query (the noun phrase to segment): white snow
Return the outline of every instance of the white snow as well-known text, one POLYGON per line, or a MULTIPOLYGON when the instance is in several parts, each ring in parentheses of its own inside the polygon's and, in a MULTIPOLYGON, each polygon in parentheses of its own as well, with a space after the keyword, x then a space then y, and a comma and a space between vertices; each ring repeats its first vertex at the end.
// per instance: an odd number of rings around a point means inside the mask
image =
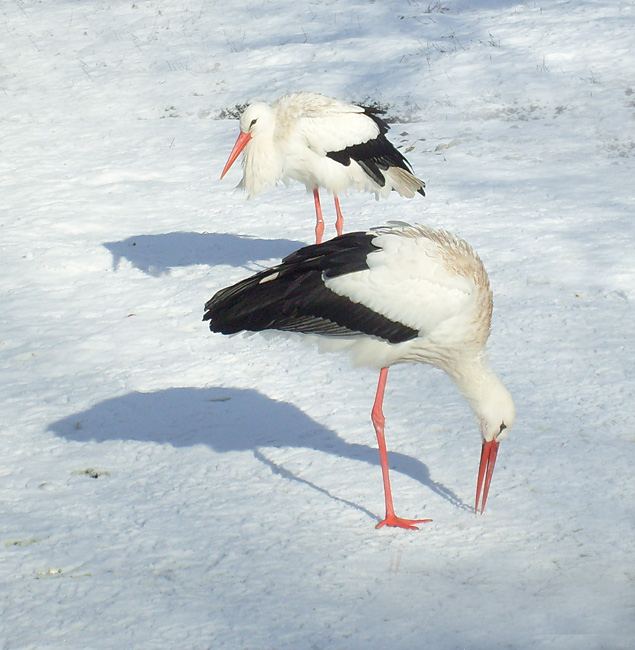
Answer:
MULTIPOLYGON (((494 1, 253 0, 219 3, 206 0, 6 0, 0 4, 0 440, 0 647, 4 650, 148 649, 351 650, 372 648, 610 650, 635 647, 635 372, 635 75, 635 4, 626 0, 494 1), (204 303, 215 291, 279 260, 313 238, 313 202, 298 183, 249 200, 233 190, 240 168, 217 180, 237 134, 236 105, 298 90, 322 92, 353 102, 378 101, 396 122, 389 134, 427 184, 427 198, 380 200, 356 192, 341 200, 348 230, 364 229, 396 219, 450 229, 471 243, 485 262, 496 297, 490 357, 518 406, 516 426, 502 445, 485 516, 472 514, 480 440, 468 407, 444 374, 422 366, 398 366, 390 371, 385 408, 395 504, 400 516, 434 518, 418 532, 373 528, 383 514, 382 478, 369 416, 378 374, 289 339, 212 335, 201 320, 204 303)), ((328 236, 333 235, 333 203, 324 199, 328 236)))

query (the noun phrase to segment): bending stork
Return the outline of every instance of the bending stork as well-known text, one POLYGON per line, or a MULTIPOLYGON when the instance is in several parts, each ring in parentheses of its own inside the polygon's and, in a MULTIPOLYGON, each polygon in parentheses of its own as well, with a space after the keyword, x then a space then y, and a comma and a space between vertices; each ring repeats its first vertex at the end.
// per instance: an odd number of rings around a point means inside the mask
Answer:
POLYGON ((304 247, 284 259, 280 265, 261 272, 219 292, 204 306, 211 331, 231 334, 241 331, 279 330, 320 336, 330 349, 349 349, 356 363, 380 368, 379 382, 372 411, 372 418, 378 442, 384 486, 386 514, 378 526, 416 528, 415 524, 431 520, 397 518, 393 505, 384 432, 385 422, 382 407, 389 366, 396 363, 421 362, 440 368, 450 376, 473 410, 480 427, 482 449, 477 481, 475 510, 484 511, 500 441, 507 435, 514 422, 515 410, 511 395, 490 367, 486 353, 492 310, 492 296, 486 271, 480 259, 466 242, 444 231, 394 222, 390 225, 365 232, 349 233, 321 244, 304 247))

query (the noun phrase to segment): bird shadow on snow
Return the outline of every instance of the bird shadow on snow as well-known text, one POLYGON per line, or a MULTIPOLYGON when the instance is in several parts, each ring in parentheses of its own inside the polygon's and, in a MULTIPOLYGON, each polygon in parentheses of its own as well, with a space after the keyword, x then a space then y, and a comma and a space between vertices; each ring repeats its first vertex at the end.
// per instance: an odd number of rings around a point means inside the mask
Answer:
POLYGON ((239 267, 253 261, 284 257, 305 243, 286 239, 267 240, 226 233, 171 232, 162 234, 133 236, 120 241, 103 243, 104 247, 109 250, 113 258, 113 269, 117 269, 122 259, 128 260, 134 267, 152 276, 161 276, 169 273, 172 268, 196 265, 226 265, 239 267))
MULTIPOLYGON (((103 401, 89 409, 52 423, 48 429, 57 435, 77 442, 123 440, 169 444, 175 447, 206 445, 218 453, 249 451, 277 475, 307 485, 332 498, 345 503, 379 521, 378 517, 359 505, 332 495, 327 486, 318 485, 293 473, 268 457, 266 448, 306 448, 380 467, 378 451, 374 447, 345 441, 333 431, 319 424, 293 405, 271 399, 252 389, 222 388, 173 388, 150 393, 135 392, 103 401)), ((427 466, 417 459, 397 452, 389 452, 392 469, 420 483, 459 508, 467 508, 460 498, 449 489, 431 479, 427 466)), ((377 481, 381 475, 378 468, 377 481)))

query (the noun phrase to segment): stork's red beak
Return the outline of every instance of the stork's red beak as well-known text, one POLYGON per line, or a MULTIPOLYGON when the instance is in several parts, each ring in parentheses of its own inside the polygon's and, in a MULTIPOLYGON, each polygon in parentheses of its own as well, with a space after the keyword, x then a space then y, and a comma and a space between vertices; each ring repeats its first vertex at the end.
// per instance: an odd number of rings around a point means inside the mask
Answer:
POLYGON ((479 500, 482 492, 482 500, 480 508, 481 515, 485 508, 492 476, 494 470, 498 449, 500 443, 493 440, 488 442, 483 442, 477 482, 475 509, 476 514, 479 510, 479 500))
POLYGON ((222 179, 226 173, 235 161, 251 139, 251 134, 246 132, 241 131, 237 139, 228 159, 222 172, 220 178, 222 179))

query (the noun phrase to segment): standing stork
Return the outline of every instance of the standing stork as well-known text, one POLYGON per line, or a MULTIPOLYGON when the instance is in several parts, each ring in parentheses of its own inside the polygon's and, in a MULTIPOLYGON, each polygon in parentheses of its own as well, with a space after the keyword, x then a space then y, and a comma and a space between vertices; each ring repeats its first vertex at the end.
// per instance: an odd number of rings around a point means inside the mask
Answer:
POLYGON ((287 184, 293 179, 305 184, 307 191, 313 191, 317 221, 315 231, 317 244, 322 242, 324 226, 318 188, 323 187, 333 194, 337 216, 336 227, 338 236, 343 233, 343 220, 338 196, 349 188, 375 193, 375 198, 386 197, 393 190, 410 199, 417 192, 424 196, 425 183, 413 175, 411 166, 403 155, 384 136, 390 127, 373 110, 319 94, 302 92, 283 96, 272 104, 254 103, 247 107, 240 118, 240 132, 221 175, 221 180, 243 150, 243 177, 238 187, 247 191, 250 197, 273 187, 280 179, 287 184))
POLYGON ((327 349, 349 349, 356 363, 380 368, 379 381, 371 416, 378 442, 384 486, 386 516, 376 527, 384 525, 416 529, 415 524, 431 520, 403 519, 395 515, 390 487, 388 461, 384 433, 385 422, 382 407, 389 366, 402 362, 422 362, 440 368, 449 375, 472 408, 480 425, 482 448, 477 483, 475 511, 484 511, 500 441, 507 435, 514 422, 515 410, 511 395, 489 365, 486 350, 493 304, 487 273, 480 259, 466 242, 445 231, 394 222, 367 232, 348 233, 321 244, 304 247, 284 259, 280 265, 261 272, 217 293, 205 306, 204 320, 209 320, 211 331, 231 334, 241 331, 279 330, 321 336, 327 343, 327 349))

